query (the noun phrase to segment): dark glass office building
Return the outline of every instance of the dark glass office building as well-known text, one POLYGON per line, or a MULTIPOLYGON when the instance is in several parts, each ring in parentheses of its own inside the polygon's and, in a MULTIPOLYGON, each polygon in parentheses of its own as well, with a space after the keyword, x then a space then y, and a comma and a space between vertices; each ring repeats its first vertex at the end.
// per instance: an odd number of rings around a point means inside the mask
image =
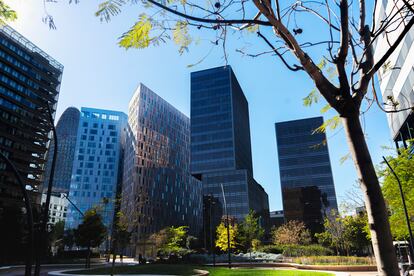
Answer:
MULTIPOLYGON (((36 204, 40 204, 40 196, 41 186, 44 174, 44 165, 46 161, 46 152, 48 147, 50 126, 47 109, 48 103, 54 115, 57 103, 63 69, 63 66, 9 26, 0 26, 0 149, 14 164, 22 177, 25 184, 31 186, 33 198, 36 204)), ((12 171, 0 160, 0 209, 5 205, 12 202, 23 204, 22 195, 12 171)))
MULTIPOLYGON (((34 211, 40 211, 41 193, 44 171, 44 165, 46 161, 46 153, 50 138, 49 134, 50 128, 49 118, 46 106, 50 105, 54 116, 55 112, 63 69, 63 66, 16 31, 7 25, 0 25, 0 150, 14 165, 18 171, 25 185, 31 187, 29 194, 32 200, 34 211)), ((22 210, 24 206, 23 195, 12 169, 0 158, 0 263, 15 263, 23 261, 26 242, 25 215, 22 210)))
POLYGON ((173 226, 188 226, 190 235, 198 236, 201 232, 202 218, 202 186, 200 181, 191 176, 190 171, 190 119, 143 84, 139 84, 129 104, 128 128, 126 138, 126 145, 124 157, 122 195, 122 210, 129 219, 129 227, 132 232, 132 254, 137 256, 141 253, 145 256, 156 254, 153 245, 147 243, 150 235, 166 227, 173 226))
MULTIPOLYGON (((224 211, 222 187, 226 198, 228 214, 240 221, 252 209, 267 220, 268 216, 268 197, 266 192, 253 178, 248 103, 231 67, 225 66, 191 73, 191 171, 193 175, 203 182, 203 196, 212 196, 220 201, 220 210, 224 211)), ((218 220, 224 214, 217 209, 214 215, 218 220)))
POLYGON ((323 124, 323 117, 312 118, 276 123, 276 133, 283 204, 285 221, 296 220, 303 221, 313 233, 321 231, 325 214, 329 213, 331 209, 337 209, 337 203, 326 137, 325 133, 317 133, 313 131, 323 124))
MULTIPOLYGON (((53 191, 57 193, 68 193, 69 191, 72 173, 72 169, 74 160, 80 113, 78 109, 74 107, 69 107, 62 114, 57 124, 56 129, 58 144, 58 149, 56 157, 56 163, 53 181, 53 191)), ((48 186, 54 152, 54 140, 52 140, 49 148, 47 162, 45 171, 44 190, 48 186)))

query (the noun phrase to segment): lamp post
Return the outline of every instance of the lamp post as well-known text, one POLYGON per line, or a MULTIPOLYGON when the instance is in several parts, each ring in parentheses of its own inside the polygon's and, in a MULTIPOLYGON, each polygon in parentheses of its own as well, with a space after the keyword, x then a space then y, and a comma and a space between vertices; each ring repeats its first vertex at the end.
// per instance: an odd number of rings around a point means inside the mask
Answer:
POLYGON ((410 256, 410 265, 413 265, 412 259, 414 256, 414 241, 411 228, 410 221, 406 205, 405 198, 403 192, 402 186, 399 178, 393 169, 388 162, 384 156, 383 158, 386 164, 389 168, 396 179, 398 184, 401 198, 403 206, 405 216, 407 227, 409 233, 410 239, 410 244, 409 248, 410 256))
POLYGON ((27 257, 25 267, 25 276, 31 276, 32 263, 34 248, 34 236, 33 217, 31 201, 19 172, 14 165, 3 152, 0 151, 0 158, 4 160, 6 164, 13 172, 19 185, 23 195, 26 211, 28 228, 29 230, 28 237, 28 245, 29 249, 27 252, 27 257))
POLYGON ((215 204, 213 200, 213 195, 210 194, 209 197, 209 201, 208 199, 209 205, 209 219, 210 237, 210 250, 212 251, 213 255, 213 265, 215 268, 215 247, 213 242, 213 238, 212 221, 212 205, 214 205, 215 204))
POLYGON ((223 184, 221 182, 221 186, 223 198, 225 211, 226 217, 227 238, 228 248, 228 264, 229 270, 231 267, 231 251, 230 244, 231 246, 230 239, 230 225, 228 212, 227 207, 226 198, 225 196, 223 184))

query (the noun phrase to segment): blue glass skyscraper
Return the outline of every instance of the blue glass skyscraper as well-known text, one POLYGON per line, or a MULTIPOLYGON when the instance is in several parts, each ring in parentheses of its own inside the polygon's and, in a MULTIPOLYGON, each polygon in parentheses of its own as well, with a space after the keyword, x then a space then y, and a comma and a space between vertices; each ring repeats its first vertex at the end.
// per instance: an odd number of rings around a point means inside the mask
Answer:
MULTIPOLYGON (((75 154, 73 166, 69 197, 76 206, 83 212, 91 208, 98 207, 103 217, 103 220, 106 226, 111 227, 114 210, 114 202, 118 185, 120 185, 120 165, 127 121, 127 116, 122 112, 89 108, 81 108, 81 114, 79 123, 75 154)), ((71 204, 68 209, 67 219, 65 225, 65 229, 72 229, 77 227, 82 221, 82 215, 71 204)))
MULTIPOLYGON (((191 173, 203 182, 203 193, 206 197, 210 195, 218 199, 223 205, 223 199, 221 185, 223 185, 229 215, 241 221, 251 208, 263 217, 268 217, 268 197, 265 191, 253 178, 249 118, 248 103, 233 71, 230 66, 225 66, 191 73, 191 173)), ((223 214, 214 214, 218 217, 223 214)))
MULTIPOLYGON (((74 158, 76 145, 80 114, 79 110, 74 107, 69 107, 62 114, 57 124, 56 129, 58 144, 58 149, 56 159, 56 164, 53 182, 53 191, 56 192, 68 193, 70 185, 74 158)), ((51 171, 51 167, 54 151, 54 140, 52 140, 49 148, 47 161, 45 171, 44 189, 47 188, 51 171)))
POLYGON ((324 216, 329 213, 331 209, 337 209, 337 203, 331 167, 327 142, 325 133, 315 132, 316 129, 323 124, 323 117, 316 117, 311 118, 275 123, 276 132, 280 174, 282 193, 285 220, 296 220, 303 221, 312 232, 318 232, 322 230, 324 216))

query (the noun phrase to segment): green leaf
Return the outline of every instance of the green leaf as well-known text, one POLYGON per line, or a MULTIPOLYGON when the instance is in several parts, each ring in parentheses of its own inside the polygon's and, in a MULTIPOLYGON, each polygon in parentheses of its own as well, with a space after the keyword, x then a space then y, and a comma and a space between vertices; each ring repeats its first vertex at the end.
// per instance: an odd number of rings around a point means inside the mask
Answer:
POLYGON ((121 7, 125 4, 125 0, 108 0, 99 4, 98 9, 95 13, 95 16, 99 17, 101 21, 104 21, 109 22, 112 16, 114 16, 118 15, 121 11, 121 7))
POLYGON ((351 154, 348 152, 347 154, 341 157, 339 161, 341 165, 350 158, 351 158, 351 154))
POLYGON ((327 129, 334 130, 340 125, 341 125, 341 123, 339 115, 336 115, 331 118, 325 121, 323 124, 313 131, 313 133, 322 133, 326 132, 327 129))
POLYGON ((250 25, 245 29, 249 32, 252 33, 256 33, 259 29, 259 25, 250 25))
POLYGON ((331 109, 331 106, 328 104, 326 104, 320 111, 322 114, 325 113, 331 109))
POLYGON ((144 48, 148 47, 152 39, 148 36, 152 28, 152 24, 150 19, 145 14, 141 14, 138 22, 136 22, 134 26, 127 32, 122 35, 119 42, 119 46, 127 49, 132 48, 144 48))
POLYGON ((303 105, 308 107, 315 103, 319 103, 318 102, 320 98, 320 95, 317 89, 315 88, 304 98, 303 99, 303 105))
POLYGON ((317 64, 317 67, 322 70, 327 64, 327 63, 326 59, 322 59, 320 62, 320 63, 317 64))
POLYGON ((7 5, 5 3, 3 0, 0 0, 0 26, 5 24, 6 21, 15 21, 17 18, 17 13, 7 5))
POLYGON ((173 32, 173 39, 176 44, 180 46, 179 51, 180 55, 181 54, 185 51, 183 50, 188 50, 188 46, 191 44, 192 40, 191 36, 188 33, 188 26, 187 22, 183 21, 177 21, 176 24, 175 28, 173 32))

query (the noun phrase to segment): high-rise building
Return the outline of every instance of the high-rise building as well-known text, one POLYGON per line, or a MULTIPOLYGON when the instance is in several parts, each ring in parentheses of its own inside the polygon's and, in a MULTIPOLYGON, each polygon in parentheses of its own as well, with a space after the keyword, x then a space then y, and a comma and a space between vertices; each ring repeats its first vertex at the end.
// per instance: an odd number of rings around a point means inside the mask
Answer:
POLYGON ((129 219, 131 228, 133 232, 134 248, 134 254, 146 254, 144 245, 150 235, 168 226, 189 226, 190 235, 198 235, 201 229, 202 217, 202 187, 200 182, 190 175, 190 119, 144 85, 140 83, 129 104, 127 140, 124 157, 124 167, 122 193, 122 205, 121 209, 129 219))
POLYGON ((280 179, 282 192, 284 215, 286 221, 295 220, 303 221, 313 233, 318 232, 322 230, 324 216, 330 213, 332 209, 337 209, 337 203, 326 137, 326 133, 315 132, 316 129, 323 124, 323 117, 316 117, 311 118, 275 123, 280 175, 280 179))
MULTIPOLYGON (((18 170, 26 186, 31 186, 32 199, 36 206, 40 206, 41 194, 41 186, 44 174, 44 165, 46 161, 46 153, 50 138, 50 121, 47 109, 49 105, 53 116, 56 109, 63 69, 62 65, 50 56, 9 26, 4 25, 0 27, 0 151, 8 157, 18 170)), ((11 169, 0 158, 0 218, 3 208, 10 204, 18 204, 23 206, 22 192, 11 169)))
MULTIPOLYGON (((58 149, 56 157, 56 162, 53 180, 53 191, 57 193, 68 193, 70 186, 75 151, 80 114, 79 110, 74 107, 69 107, 62 114, 57 124, 56 129, 58 145, 58 149)), ((47 189, 51 172, 51 168, 54 152, 54 140, 52 140, 49 149, 47 156, 48 156, 45 170, 45 177, 43 190, 47 189)))
MULTIPOLYGON (((251 209, 264 218, 268 220, 268 197, 266 192, 253 178, 249 118, 248 103, 231 67, 224 66, 191 73, 191 171, 193 175, 203 182, 203 196, 213 196, 219 200, 223 210, 227 208, 229 215, 239 220, 243 219, 251 209), (227 206, 224 206, 222 186, 224 191, 227 206)), ((219 220, 223 214, 215 212, 219 220)))
MULTIPOLYGON (((414 106, 414 28, 411 28, 396 49, 380 69, 377 74, 382 95, 382 101, 386 104, 385 108, 390 111, 395 110, 403 110, 399 112, 391 112, 387 114, 388 123, 392 137, 398 147, 407 147, 407 140, 414 139, 414 115, 412 107, 414 106)), ((402 1, 391 1, 385 0, 377 2, 376 17, 376 22, 377 26, 381 25, 383 20, 393 14, 393 22, 386 27, 383 35, 377 36, 374 43, 375 51, 374 59, 379 60, 396 40, 407 24, 399 24, 403 21, 407 21, 410 17, 403 18, 406 12, 398 12, 401 6, 406 4, 402 1)))
MULTIPOLYGON (((83 107, 81 109, 75 153, 72 172, 72 177, 70 187, 69 198, 83 213, 92 208, 97 207, 102 215, 104 224, 111 229, 114 213, 114 206, 117 189, 121 184, 120 180, 123 150, 127 120, 126 114, 116 111, 87 108, 83 107)), ((67 219, 65 225, 65 229, 72 229, 77 227, 82 221, 82 215, 71 203, 68 208, 67 219)))

